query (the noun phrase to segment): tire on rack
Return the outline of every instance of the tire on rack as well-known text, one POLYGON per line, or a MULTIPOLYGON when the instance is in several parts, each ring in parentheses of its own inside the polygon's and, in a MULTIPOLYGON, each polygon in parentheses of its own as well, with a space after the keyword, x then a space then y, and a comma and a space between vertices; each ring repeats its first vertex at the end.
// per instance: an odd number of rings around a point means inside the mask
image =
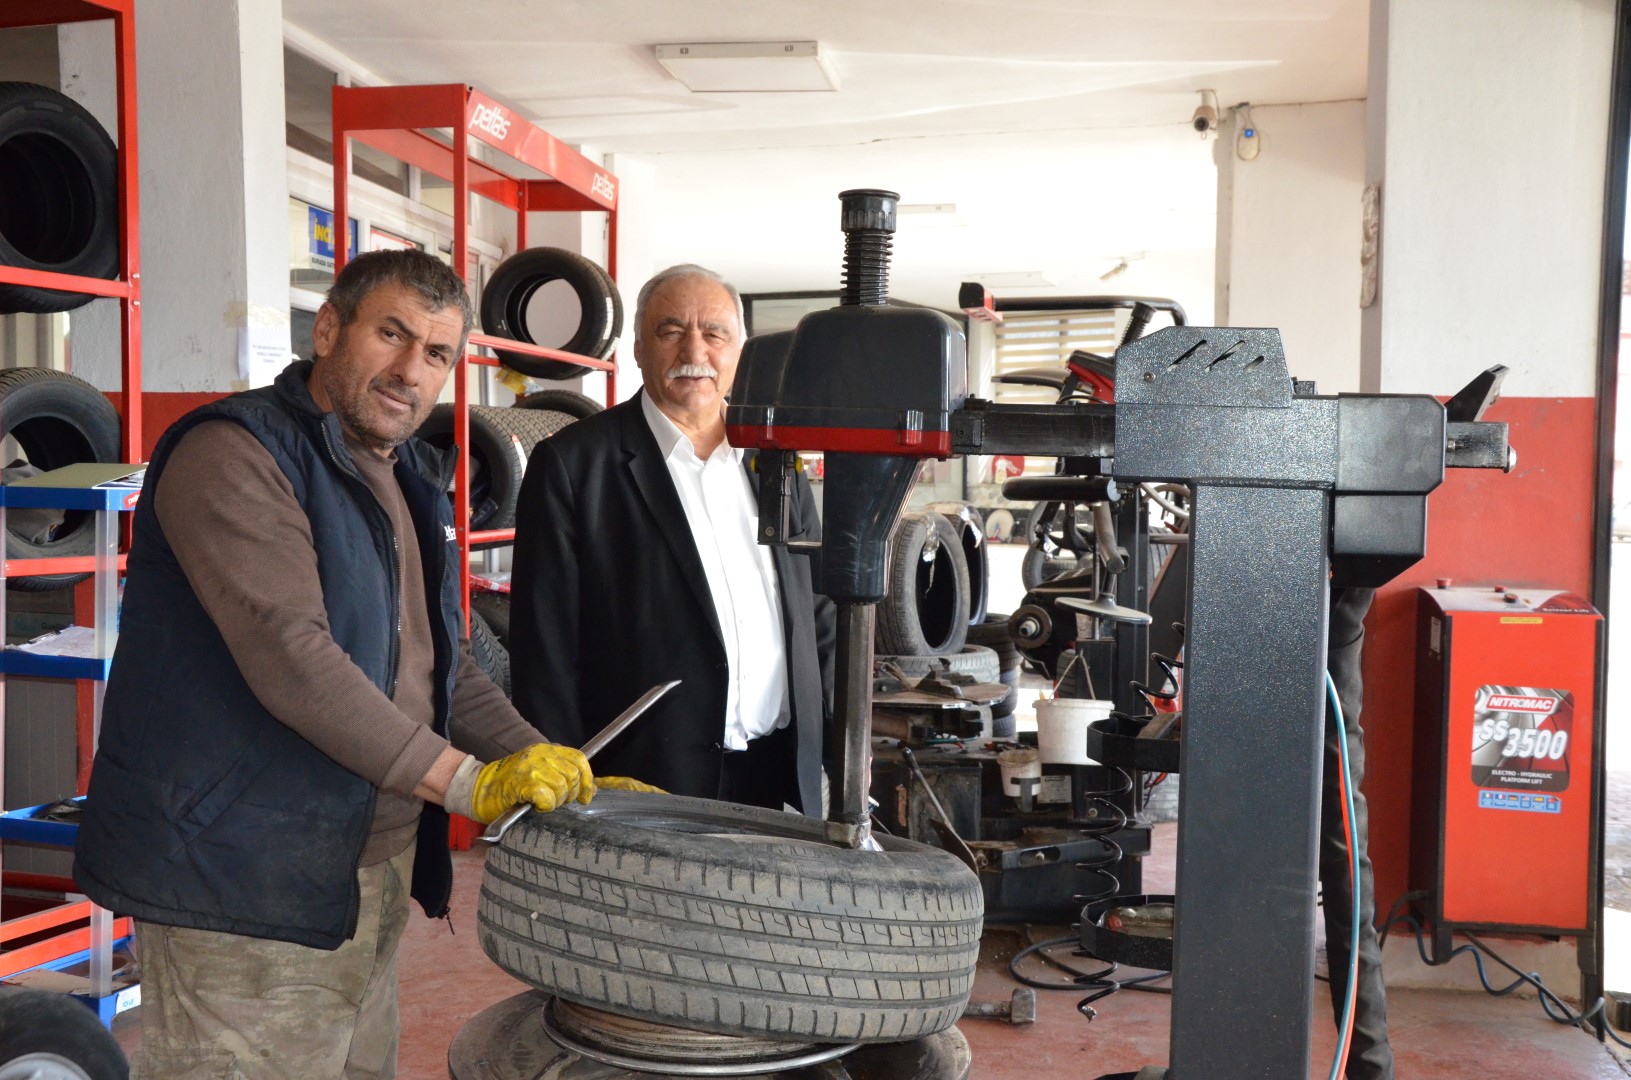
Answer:
POLYGON ((943 666, 952 673, 972 676, 977 682, 996 684, 1002 681, 999 654, 988 646, 966 645, 956 654, 937 656, 879 654, 875 658, 875 663, 892 662, 905 674, 914 678, 921 677, 943 666))
POLYGON ((507 650, 510 624, 510 594, 506 592, 477 591, 471 593, 471 606, 472 614, 479 614, 498 643, 507 650))
POLYGON ((1083 568, 1084 563, 1068 552, 1060 551, 1050 553, 1032 544, 1026 551, 1022 559, 1020 572, 1023 586, 1027 592, 1046 582, 1059 578, 1083 568))
MULTIPOLYGON (((120 244, 117 151, 110 136, 87 110, 59 91, 31 83, 0 82, 0 176, 6 177, 0 202, 0 266, 108 279, 118 277, 120 244)), ((95 299, 94 295, 0 283, 0 312, 57 312, 75 309, 95 299)))
POLYGON ((932 503, 927 508, 944 515, 959 534, 968 573, 970 604, 969 621, 971 626, 981 624, 986 617, 989 588, 989 562, 984 519, 978 510, 965 502, 932 503))
POLYGON ((0 987, 0 1075, 55 1080, 128 1080, 129 1067, 117 1042, 97 1019, 95 1014, 69 995, 17 987, 0 987))
POLYGON ((967 640, 969 644, 982 645, 993 649, 998 655, 1002 671, 1017 670, 1021 665, 1021 658, 1008 628, 1009 615, 987 613, 982 621, 973 623, 968 631, 967 640))
MULTIPOLYGON (((32 467, 45 471, 83 462, 117 462, 120 458, 121 418, 106 396, 89 383, 63 372, 35 367, 0 370, 0 438, 11 438, 32 467)), ((69 510, 47 538, 27 534, 17 521, 8 521, 5 554, 12 559, 89 556, 94 553, 95 514, 69 510)), ((41 576, 8 578, 7 586, 23 591, 44 592, 68 587, 87 578, 89 574, 57 574, 41 576)))
MULTIPOLYGON (((470 405, 469 409, 471 530, 491 530, 513 528, 515 521, 515 508, 527 462, 536 444, 573 422, 564 414, 549 410, 470 405)), ((444 451, 453 446, 455 406, 451 404, 437 405, 415 435, 444 451)))
POLYGON ((477 664, 493 683, 502 689, 506 697, 510 697, 512 690, 509 655, 504 646, 499 643, 493 630, 479 613, 471 609, 469 629, 472 655, 477 664))
MULTIPOLYGON (((623 312, 620 294, 608 274, 585 256, 559 248, 535 246, 516 253, 497 265, 483 291, 479 321, 487 334, 602 359, 610 355, 622 330, 623 312), (576 296, 580 309, 576 330, 562 341, 538 341, 528 322, 528 305, 540 289, 556 280, 568 285, 576 296)), ((585 366, 498 349, 498 358, 507 366, 525 375, 554 380, 574 378, 593 370, 585 366)))
POLYGON ((877 611, 877 638, 881 653, 917 656, 953 655, 963 648, 969 626, 969 583, 968 570, 957 530, 943 515, 932 512, 904 514, 889 542, 887 592, 877 611))
POLYGON ((582 419, 604 410, 604 406, 592 398, 578 392, 561 388, 550 388, 529 393, 516 401, 513 407, 525 409, 544 409, 564 413, 576 419, 582 419))
POLYGON ((606 791, 588 805, 525 816, 489 851, 477 915, 481 947, 500 967, 529 984, 565 999, 633 1018, 717 1033, 762 1035, 785 1040, 885 1042, 920 1038, 952 1027, 966 1005, 975 972, 983 911, 982 887, 973 873, 946 852, 894 836, 878 835, 882 851, 856 851, 833 846, 821 821, 791 813, 676 796, 606 791))

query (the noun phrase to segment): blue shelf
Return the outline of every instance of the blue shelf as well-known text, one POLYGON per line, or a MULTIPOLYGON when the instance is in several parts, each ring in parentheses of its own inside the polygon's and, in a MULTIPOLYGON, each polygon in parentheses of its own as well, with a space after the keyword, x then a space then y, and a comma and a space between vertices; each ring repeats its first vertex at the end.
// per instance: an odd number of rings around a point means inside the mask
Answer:
POLYGON ((0 505, 13 508, 37 508, 121 512, 134 510, 141 494, 141 489, 128 487, 62 488, 8 484, 0 487, 0 505))
POLYGON ((106 681, 111 665, 111 659, 63 656, 25 652, 9 647, 0 652, 0 674, 8 675, 106 681))
MULTIPOLYGON (((0 840, 22 841, 60 847, 73 847, 76 839, 78 824, 37 820, 36 816, 53 804, 41 804, 0 814, 0 840)), ((73 801, 83 804, 83 796, 73 801)))

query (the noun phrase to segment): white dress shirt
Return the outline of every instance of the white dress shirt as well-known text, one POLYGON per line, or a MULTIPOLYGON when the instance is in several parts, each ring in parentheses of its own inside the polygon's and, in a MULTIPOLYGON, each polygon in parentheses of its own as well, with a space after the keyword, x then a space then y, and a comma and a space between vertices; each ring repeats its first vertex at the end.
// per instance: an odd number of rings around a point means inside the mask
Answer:
POLYGON ((789 716, 785 636, 778 583, 768 547, 757 543, 758 506, 744 469, 742 451, 724 441, 706 459, 698 457, 689 438, 655 405, 648 394, 641 393, 642 408, 678 494, 701 561, 723 639, 729 670, 723 745, 732 750, 745 750, 749 740, 786 726, 789 716))

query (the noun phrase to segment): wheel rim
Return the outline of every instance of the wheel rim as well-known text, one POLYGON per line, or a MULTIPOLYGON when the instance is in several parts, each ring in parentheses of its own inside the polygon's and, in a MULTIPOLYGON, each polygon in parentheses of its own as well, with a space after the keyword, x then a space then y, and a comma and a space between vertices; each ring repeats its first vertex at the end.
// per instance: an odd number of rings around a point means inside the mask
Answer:
MULTIPOLYGON (((729 820, 732 804, 679 796, 611 791, 587 805, 567 804, 553 814, 611 821, 622 825, 685 836, 728 838, 749 843, 784 844, 845 855, 854 851, 822 835, 823 825, 799 814, 756 811, 753 819, 729 820)), ((876 837, 886 851, 917 849, 918 845, 887 835, 876 837)))
POLYGON ((0 1080, 91 1080, 89 1073, 70 1060, 54 1053, 30 1053, 0 1064, 0 1080))

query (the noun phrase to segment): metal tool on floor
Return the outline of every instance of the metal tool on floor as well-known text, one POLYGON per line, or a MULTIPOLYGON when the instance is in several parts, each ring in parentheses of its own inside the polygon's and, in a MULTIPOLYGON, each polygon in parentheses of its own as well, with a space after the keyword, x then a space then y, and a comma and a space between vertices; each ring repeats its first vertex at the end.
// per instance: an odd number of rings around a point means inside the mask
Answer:
MULTIPOLYGON (((586 759, 591 759, 602 749, 668 692, 680 684, 681 680, 675 680, 652 687, 583 745, 581 751, 586 759)), ((489 824, 479 838, 484 842, 497 843, 511 826, 533 808, 531 804, 524 803, 507 812, 489 824)))
POLYGON ((1022 1025, 1034 1023, 1036 1019, 1036 991, 1028 987, 1018 987, 1012 992, 1010 1000, 1005 1002, 969 1002, 962 1014, 963 1019, 980 1018, 1001 1020, 1013 1025, 1022 1025))

